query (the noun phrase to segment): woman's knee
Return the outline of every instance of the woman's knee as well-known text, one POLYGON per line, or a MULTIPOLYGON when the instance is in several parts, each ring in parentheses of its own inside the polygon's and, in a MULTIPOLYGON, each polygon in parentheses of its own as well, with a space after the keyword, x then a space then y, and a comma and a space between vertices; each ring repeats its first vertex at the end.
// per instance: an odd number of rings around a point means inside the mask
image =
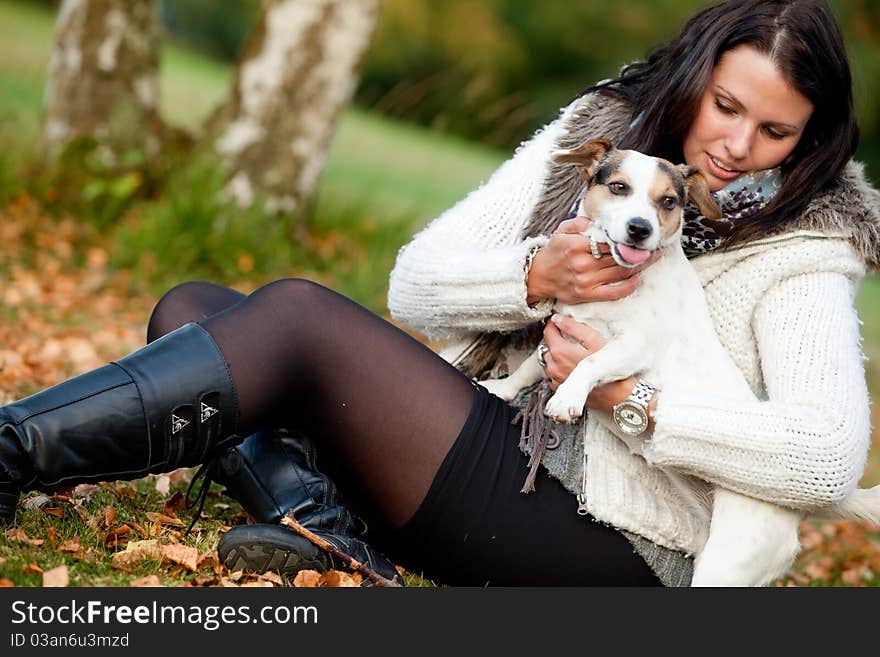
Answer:
POLYGON ((147 327, 147 342, 150 342, 190 322, 196 322, 225 309, 243 299, 244 295, 232 289, 203 281, 189 281, 177 285, 166 291, 153 308, 147 327))
POLYGON ((336 292, 316 282, 302 278, 285 278, 268 283, 254 292, 252 296, 270 299, 274 302, 283 303, 285 306, 306 309, 318 308, 329 299, 339 296, 336 292))

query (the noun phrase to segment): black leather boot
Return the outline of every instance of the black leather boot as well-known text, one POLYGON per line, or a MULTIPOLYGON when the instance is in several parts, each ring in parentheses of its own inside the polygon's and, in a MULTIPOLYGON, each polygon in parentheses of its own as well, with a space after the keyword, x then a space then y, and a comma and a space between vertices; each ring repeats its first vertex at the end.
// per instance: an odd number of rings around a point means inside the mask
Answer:
POLYGON ((273 570, 292 578, 302 569, 311 569, 323 572, 329 569, 349 570, 331 555, 292 531, 277 524, 288 510, 292 510, 297 522, 384 577, 404 584, 393 564, 364 540, 367 530, 365 523, 340 503, 338 490, 332 481, 316 468, 314 447, 308 439, 283 429, 251 435, 239 445, 226 450, 213 466, 210 475, 213 480, 225 486, 227 490, 259 524, 232 528, 221 537, 218 546, 219 559, 232 570, 247 570, 258 572, 273 570))
POLYGON ((12 522, 20 493, 34 489, 49 491, 85 482, 127 480, 195 465, 242 439, 236 435, 237 407, 227 364, 212 337, 198 324, 188 324, 121 359, 0 408, 0 522, 12 522))

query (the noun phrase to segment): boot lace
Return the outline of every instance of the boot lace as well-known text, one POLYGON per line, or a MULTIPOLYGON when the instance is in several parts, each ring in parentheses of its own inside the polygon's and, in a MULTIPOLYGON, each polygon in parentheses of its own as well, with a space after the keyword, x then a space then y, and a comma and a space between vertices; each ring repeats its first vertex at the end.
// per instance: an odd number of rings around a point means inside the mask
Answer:
POLYGON ((187 537, 201 516, 213 479, 213 468, 216 458, 204 462, 198 469, 194 475, 187 489, 185 497, 185 505, 187 509, 196 508, 191 521, 184 533, 184 537, 187 537), (201 486, 192 501, 190 498, 194 488, 201 479, 201 486))

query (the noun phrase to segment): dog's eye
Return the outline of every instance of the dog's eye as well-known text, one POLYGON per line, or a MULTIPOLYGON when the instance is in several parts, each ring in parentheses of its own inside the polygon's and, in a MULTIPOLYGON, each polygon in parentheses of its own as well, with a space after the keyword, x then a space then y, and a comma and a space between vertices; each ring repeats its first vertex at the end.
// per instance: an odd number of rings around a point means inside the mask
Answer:
POLYGON ((670 210, 674 209, 677 205, 677 198, 670 196, 666 196, 661 199, 660 203, 661 207, 665 210, 670 210))
POLYGON ((611 182, 608 186, 611 192, 616 195, 622 195, 627 193, 629 188, 625 183, 619 182, 611 182))

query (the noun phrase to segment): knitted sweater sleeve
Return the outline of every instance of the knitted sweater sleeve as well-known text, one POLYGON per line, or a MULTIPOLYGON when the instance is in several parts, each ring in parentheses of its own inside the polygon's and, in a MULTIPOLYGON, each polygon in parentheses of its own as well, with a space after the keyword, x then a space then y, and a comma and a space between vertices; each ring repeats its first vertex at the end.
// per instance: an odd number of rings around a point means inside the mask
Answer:
POLYGON ((829 505, 841 500, 856 487, 863 472, 870 439, 870 411, 859 334, 859 322, 853 304, 856 285, 841 273, 815 272, 786 278, 767 291, 753 317, 767 401, 737 401, 690 390, 665 389, 659 393, 653 438, 646 443, 646 458, 655 465, 678 469, 737 492, 788 507, 805 508, 829 505))
POLYGON ((520 235, 541 195, 552 151, 573 105, 563 110, 561 116, 519 147, 514 156, 500 167, 487 182, 432 222, 399 251, 389 282, 388 305, 392 317, 420 331, 430 338, 444 338, 472 331, 504 331, 515 330, 547 316, 550 310, 549 300, 530 307, 526 301, 525 261, 532 246, 545 244, 548 238, 543 236, 521 240, 520 235))

